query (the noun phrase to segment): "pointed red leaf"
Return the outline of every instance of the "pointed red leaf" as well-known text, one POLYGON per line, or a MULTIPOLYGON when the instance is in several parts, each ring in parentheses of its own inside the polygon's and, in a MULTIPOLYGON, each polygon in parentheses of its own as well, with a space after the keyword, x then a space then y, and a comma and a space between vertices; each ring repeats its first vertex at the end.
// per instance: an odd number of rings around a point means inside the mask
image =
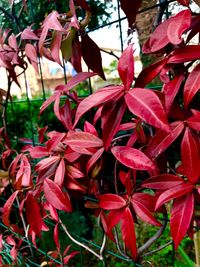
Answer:
POLYGON ((130 0, 120 0, 121 6, 121 8, 124 12, 128 20, 129 26, 131 28, 132 28, 136 18, 137 13, 141 5, 142 1, 143 0, 136 0, 138 1, 130 0))
POLYGON ((30 61, 32 65, 36 71, 37 73, 38 71, 38 60, 36 48, 31 44, 27 43, 29 44, 26 44, 25 49, 25 53, 28 58, 30 61))
POLYGON ((60 65, 62 66, 62 64, 60 58, 60 49, 62 38, 62 33, 57 31, 57 33, 56 31, 53 35, 53 38, 51 44, 51 51, 52 57, 55 61, 56 62, 60 65))
POLYGON ((168 202, 173 199, 180 197, 189 193, 194 189, 194 187, 193 185, 188 183, 185 183, 169 189, 163 192, 158 198, 156 204, 155 210, 156 210, 161 206, 167 202, 168 202))
POLYGON ((172 131, 168 132, 161 130, 156 133, 156 134, 150 141, 147 148, 146 153, 150 158, 155 158, 157 157, 167 149, 176 139, 180 135, 184 128, 184 124, 182 121, 178 121, 170 124, 171 130, 172 131))
POLYGON ((103 146, 103 143, 101 139, 94 135, 90 133, 86 132, 73 132, 69 134, 68 134, 64 141, 63 142, 71 147, 75 146, 79 146, 81 148, 86 148, 99 147, 103 146))
POLYGON ((135 82, 135 87, 144 87, 154 79, 161 71, 167 62, 168 60, 168 58, 166 57, 158 61, 143 69, 138 76, 135 82))
POLYGON ((84 33, 81 37, 81 43, 82 55, 85 62, 89 69, 90 69, 94 72, 98 73, 101 78, 105 80, 105 77, 102 65, 102 60, 100 50, 96 43, 90 38, 88 34, 84 33))
POLYGON ((10 226, 10 222, 9 217, 14 200, 15 202, 16 197, 19 192, 20 191, 15 191, 8 199, 4 205, 3 210, 2 221, 4 225, 9 226, 10 226))
POLYGON ((128 89, 130 88, 134 78, 134 64, 133 49, 132 45, 129 45, 124 51, 121 56, 118 63, 118 71, 121 79, 123 83, 126 90, 130 90, 128 89))
POLYGON ((194 184, 198 181, 200 172, 199 169, 200 156, 199 153, 198 146, 189 128, 187 127, 185 131, 184 136, 182 140, 181 147, 181 155, 184 171, 185 175, 186 174, 188 181, 194 184))
POLYGON ((160 222, 157 221, 152 214, 144 204, 140 202, 140 200, 134 197, 134 194, 131 200, 131 203, 133 207, 133 208, 136 213, 143 221, 153 225, 161 227, 159 226, 161 226, 160 222))
POLYGON ((182 82, 184 78, 184 74, 176 76, 176 77, 172 80, 166 84, 164 84, 163 89, 162 89, 164 93, 165 97, 165 105, 167 113, 169 113, 170 109, 175 98, 178 93, 179 90, 182 82))
POLYGON ((123 238, 125 245, 126 249, 127 248, 130 250, 132 255, 135 260, 137 256, 137 251, 136 238, 135 234, 134 223, 133 218, 131 212, 129 208, 127 208, 123 210, 123 214, 121 222, 122 240, 123 238))
POLYGON ((35 168, 37 172, 38 171, 41 171, 45 169, 47 169, 52 165, 55 163, 58 163, 60 161, 60 157, 58 156, 51 156, 53 157, 49 157, 42 160, 37 164, 35 168))
POLYGON ((61 190, 61 188, 56 183, 49 179, 45 179, 44 182, 44 191, 45 197, 50 204, 54 207, 59 210, 62 210, 67 212, 71 212, 72 210, 70 199, 67 193, 64 194, 61 190))
POLYGON ((91 157, 87 163, 86 168, 87 174, 91 168, 97 161, 101 156, 103 154, 104 150, 104 148, 100 148, 102 149, 97 150, 97 152, 93 154, 93 156, 91 157))
POLYGON ((99 196, 99 207, 106 210, 111 210, 118 209, 122 208, 126 206, 126 201, 121 197, 117 195, 111 194, 104 194, 99 196))
POLYGON ((64 182, 65 172, 65 163, 64 159, 61 159, 61 160, 56 170, 54 181, 55 182, 60 186, 62 186, 63 182, 64 182))
POLYGON ((184 104, 186 110, 188 106, 191 101, 197 92, 199 91, 200 87, 200 64, 198 64, 191 72, 188 77, 185 83, 184 90, 184 104))
POLYGON ((167 34, 169 41, 173 44, 177 45, 181 43, 182 41, 182 34, 190 27, 191 21, 191 11, 188 9, 187 9, 180 12, 176 15, 173 17, 172 17, 167 29, 167 34))
POLYGON ((147 188, 155 189, 160 190, 166 190, 175 187, 184 183, 185 183, 184 179, 178 176, 170 174, 160 174, 162 175, 155 176, 147 179, 142 183, 142 187, 147 188))
POLYGON ((150 171, 153 170, 157 170, 156 166, 155 165, 144 153, 137 149, 132 148, 127 146, 116 146, 112 148, 111 147, 111 151, 117 160, 124 165, 130 168, 138 170, 146 170, 150 171))
POLYGON ((42 224, 43 224, 41 215, 40 210, 40 208, 37 202, 34 197, 32 192, 28 192, 26 199, 25 205, 26 211, 26 218, 31 228, 36 234, 37 235, 41 237, 42 224))
POLYGON ((78 106, 76 113, 74 125, 75 126, 79 120, 86 112, 92 108, 105 103, 108 101, 115 100, 119 99, 123 94, 123 87, 121 86, 110 86, 98 90, 91 95, 82 100, 78 106))
POLYGON ((171 213, 170 223, 170 227, 173 241, 174 241, 174 246, 176 250, 177 248, 189 229, 190 223, 191 222, 194 210, 194 196, 191 192, 185 196, 175 199, 173 205, 171 213))
POLYGON ((37 147, 32 147, 29 151, 32 158, 40 158, 45 157, 49 155, 49 153, 46 147, 42 146, 35 146, 37 147))
POLYGON ((84 126, 84 132, 87 132, 92 134, 98 137, 98 133, 94 126, 90 123, 87 121, 85 121, 84 126))
POLYGON ((196 113, 198 114, 195 114, 187 119, 187 125, 191 128, 197 131, 200 131, 200 114, 196 113))
POLYGON ((188 45, 176 49, 170 56, 168 61, 169 65, 171 63, 175 63, 177 64, 199 59, 200 57, 200 45, 188 45))
POLYGON ((39 40, 38 36, 34 33, 30 26, 29 25, 26 29, 25 28, 21 34, 21 39, 24 40, 37 40, 37 41, 39 40))
POLYGON ((55 225, 53 235, 55 244, 58 251, 60 251, 60 247, 59 236, 59 223, 55 223, 57 224, 55 225))
POLYGON ((127 105, 130 111, 149 124, 155 127, 162 129, 166 131, 169 131, 169 127, 165 111, 157 95, 152 91, 148 89, 134 88, 126 94, 125 99, 127 105))
POLYGON ((118 131, 119 128, 126 109, 126 104, 124 100, 124 98, 121 98, 117 101, 109 102, 105 104, 102 110, 101 116, 102 124, 101 123, 102 131, 102 136, 105 149, 108 150, 108 149, 113 138, 118 131))

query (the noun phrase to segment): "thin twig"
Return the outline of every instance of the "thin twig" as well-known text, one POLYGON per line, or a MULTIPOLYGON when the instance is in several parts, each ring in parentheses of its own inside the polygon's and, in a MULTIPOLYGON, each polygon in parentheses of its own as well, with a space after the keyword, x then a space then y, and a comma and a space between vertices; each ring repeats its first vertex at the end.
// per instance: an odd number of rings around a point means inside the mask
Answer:
POLYGON ((124 257, 128 260, 132 261, 132 259, 122 251, 119 240, 118 235, 118 233, 116 227, 114 229, 114 235, 118 251, 119 251, 120 255, 124 257))
POLYGON ((118 61, 119 59, 119 57, 112 51, 108 51, 104 49, 100 48, 100 52, 101 51, 115 57, 118 61))
POLYGON ((100 260, 103 261, 103 259, 102 255, 97 254, 97 253, 90 248, 84 244, 80 242, 73 237, 71 235, 67 229, 66 227, 60 219, 59 222, 62 227, 64 231, 67 235, 71 241, 72 241, 79 246, 84 248, 88 251, 92 253, 94 255, 100 260))
POLYGON ((152 237, 144 244, 138 249, 138 255, 140 255, 146 250, 161 236, 165 229, 167 225, 168 218, 167 217, 167 213, 165 209, 164 216, 164 221, 162 226, 156 233, 153 237, 152 237))
POLYGON ((171 239, 170 241, 161 246, 160 246, 156 249, 146 253, 142 255, 143 258, 153 254, 159 251, 172 244, 173 242, 171 239))

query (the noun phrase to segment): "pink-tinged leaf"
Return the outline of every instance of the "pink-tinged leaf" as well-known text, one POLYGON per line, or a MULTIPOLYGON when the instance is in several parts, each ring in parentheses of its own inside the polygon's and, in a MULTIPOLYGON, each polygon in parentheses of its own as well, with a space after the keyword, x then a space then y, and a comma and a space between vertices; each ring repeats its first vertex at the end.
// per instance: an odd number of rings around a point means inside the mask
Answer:
POLYGON ((127 208, 123 210, 123 214, 121 222, 121 224, 122 238, 125 244, 125 247, 129 249, 134 259, 136 259, 137 255, 136 237, 135 234, 134 223, 133 218, 131 212, 129 208, 127 208))
POLYGON ((64 143, 70 146, 70 147, 77 146, 81 148, 86 148, 99 147, 103 146, 103 143, 101 139, 94 135, 90 133, 86 132, 73 132, 69 134, 68 134, 64 141, 62 142, 64 143))
POLYGON ((182 132, 184 128, 184 124, 182 121, 178 121, 170 124, 171 130, 172 131, 168 132, 161 130, 156 133, 156 134, 150 141, 147 148, 146 153, 150 158, 155 158, 157 157, 167 149, 178 137, 182 132))
POLYGON ((45 157, 49 155, 49 153, 46 147, 42 146, 35 146, 37 147, 32 147, 29 151, 32 158, 40 158, 45 157))
POLYGON ((102 149, 97 150, 97 152, 93 154, 93 155, 89 160, 87 163, 86 168, 87 174, 93 165, 94 167, 94 165, 98 160, 100 158, 104 151, 104 148, 100 148, 102 149))
POLYGON ((51 104, 58 98, 60 98, 60 92, 56 92, 51 96, 44 102, 40 108, 40 114, 51 104))
POLYGON ((80 253, 79 251, 74 251, 72 252, 68 255, 64 257, 63 261, 66 266, 68 264, 70 259, 71 259, 76 255, 80 253))
POLYGON ((170 174, 160 174, 162 175, 155 176, 147 179, 143 182, 141 186, 145 188, 147 188, 159 190, 167 190, 169 189, 185 183, 184 179, 178 176, 170 174))
POLYGON ((126 146, 116 146, 112 148, 111 147, 111 151, 117 160, 124 165, 130 168, 138 170, 146 170, 150 171, 153 170, 157 170, 157 168, 155 165, 144 153, 137 149, 126 146))
POLYGON ((192 15, 191 17, 191 11, 188 9, 180 12, 176 15, 173 17, 172 17, 167 29, 167 35, 169 40, 172 44, 177 45, 181 43, 182 41, 182 34, 190 27, 192 15))
MULTIPOLYGON (((80 83, 84 81, 89 78, 94 76, 98 74, 94 72, 82 72, 80 73, 79 73, 74 76, 70 79, 66 85, 61 85, 63 86, 63 90, 62 91, 66 93, 67 92, 76 86, 80 83)), ((56 90, 60 87, 58 85, 55 90, 56 90)))
POLYGON ((187 119, 187 125, 191 128, 197 131, 200 131, 200 114, 196 114, 192 116, 187 119))
POLYGON ((110 214, 115 212, 116 210, 110 212, 107 218, 106 213, 105 215, 104 211, 101 210, 100 215, 101 223, 104 230, 107 236, 114 242, 115 242, 115 240, 114 236, 112 232, 112 229, 109 229, 108 218, 110 214))
POLYGON ((129 109, 132 113, 140 118, 149 124, 157 128, 159 128, 166 131, 169 131, 169 126, 164 108, 163 107, 158 96, 152 91, 148 89, 134 88, 126 94, 125 99, 127 105, 129 109))
POLYGON ((105 104, 102 110, 101 116, 102 124, 101 122, 102 132, 102 136, 105 149, 108 150, 108 149, 113 138, 118 131, 120 124, 126 110, 126 104, 124 100, 124 98, 121 98, 117 101, 109 102, 105 104))
POLYGON ((131 203, 133 207, 133 208, 136 213, 143 221, 153 225, 155 226, 159 226, 159 227, 161 226, 160 222, 157 221, 152 214, 144 204, 140 202, 141 201, 137 198, 134 198, 134 194, 131 200, 131 203))
POLYGON ((170 109, 175 98, 178 93, 182 82, 184 78, 184 74, 176 76, 173 80, 172 80, 166 84, 164 84, 162 91, 164 92, 165 98, 165 105, 167 113, 169 113, 170 109))
POLYGON ((132 173, 130 169, 127 173, 122 171, 119 172, 119 178, 121 182, 124 186, 126 190, 128 195, 131 195, 134 187, 134 183, 132 177, 131 178, 131 173, 132 173))
POLYGON ((121 197, 117 195, 111 194, 104 194, 99 196, 99 207, 106 210, 113 210, 122 208, 126 206, 126 201, 121 197))
POLYGON ((102 60, 100 50, 96 43, 87 35, 89 34, 84 33, 81 37, 81 43, 82 55, 85 62, 89 69, 91 69, 93 72, 98 73, 101 78, 105 80, 105 77, 102 65, 102 60))
POLYGON ((101 104, 105 104, 107 102, 112 100, 116 100, 120 98, 123 94, 123 89, 125 89, 121 86, 110 86, 98 90, 91 95, 87 97, 83 100, 80 103, 77 109, 75 119, 74 126, 76 125, 79 120, 86 112, 92 108, 97 106, 101 104))
POLYGON ((71 212, 72 210, 70 199, 67 193, 64 194, 61 190, 61 188, 56 183, 49 179, 45 179, 44 182, 44 191, 45 197, 50 204, 57 209, 60 210, 68 212, 71 212))
POLYGON ((26 211, 26 218, 31 228, 36 234, 37 235, 41 237, 42 223, 42 218, 40 212, 40 208, 37 202, 34 197, 32 192, 28 192, 26 199, 25 205, 26 211))
POLYGON ((175 63, 177 64, 186 62, 196 60, 200 58, 200 45, 189 45, 182 47, 178 48, 171 54, 167 63, 169 64, 172 63, 174 64, 175 63))
POLYGON ((170 228, 175 249, 177 249, 182 239, 183 239, 187 232, 189 228, 192 218, 194 210, 194 197, 193 193, 190 193, 185 196, 175 199, 173 205, 171 213, 170 224, 170 228))
POLYGON ((98 138, 98 133, 94 126, 90 123, 87 121, 85 121, 84 126, 84 132, 87 132, 92 134, 93 135, 97 136, 98 138))
POLYGON ((133 53, 133 49, 132 45, 129 45, 124 51, 121 56, 119 60, 118 67, 118 71, 121 79, 123 83, 126 90, 130 90, 128 89, 130 88, 134 78, 134 62, 133 53))
POLYGON ((53 157, 46 158, 42 160, 36 165, 35 169, 36 171, 40 171, 50 168, 55 162, 57 165, 60 160, 60 157, 58 156, 51 156, 53 157))
POLYGON ((28 58, 30 61, 32 65, 36 71, 37 73, 38 71, 38 60, 36 48, 31 44, 27 43, 29 44, 26 44, 25 49, 25 53, 28 58))
POLYGON ((61 159, 61 160, 56 170, 54 181, 56 183, 60 186, 62 186, 63 182, 64 182, 65 172, 65 163, 64 159, 61 159))
POLYGON ((189 7, 190 1, 188 0, 177 0, 181 5, 189 7))
POLYGON ((16 37, 13 33, 9 36, 8 41, 8 45, 15 50, 18 50, 18 46, 16 37))
POLYGON ((60 58, 60 49, 62 38, 62 33, 57 31, 57 32, 54 33, 51 45, 51 51, 52 57, 55 61, 56 62, 60 65, 62 66, 62 64, 60 58))
POLYGON ((149 66, 142 70, 137 78, 135 83, 135 87, 144 87, 154 79, 161 71, 167 62, 168 60, 168 58, 166 57, 162 59, 149 66))
POLYGON ((120 0, 121 6, 121 8, 124 12, 128 20, 129 26, 131 28, 132 28, 134 23, 135 23, 136 16, 139 9, 141 5, 142 1, 143 0, 136 0, 138 1, 130 0, 120 0))
POLYGON ((186 175, 189 182, 194 184, 198 181, 200 172, 199 169, 200 156, 199 153, 198 146, 189 128, 187 127, 184 134, 181 145, 181 157, 183 165, 184 171, 184 172, 186 175))
POLYGON ((24 156, 22 153, 21 157, 21 161, 20 163, 19 170, 17 172, 16 177, 16 181, 20 180, 21 178, 21 185, 24 186, 30 186, 31 182, 31 167, 28 159, 25 154, 24 156))
POLYGON ((57 250, 60 251, 60 247, 59 236, 59 223, 56 223, 55 227, 54 228, 54 233, 53 237, 54 235, 54 240, 57 250))
POLYGON ((194 188, 193 184, 185 183, 184 184, 176 185, 178 186, 169 189, 163 192, 158 198, 156 204, 155 210, 156 210, 161 206, 167 202, 168 202, 173 199, 175 199, 182 196, 187 194, 191 192, 194 188))
POLYGON ((74 28, 78 29, 80 28, 79 23, 77 18, 75 9, 74 2, 73 0, 70 0, 69 3, 70 10, 72 14, 73 15, 71 19, 70 24, 69 26, 74 28))
POLYGON ((200 88, 200 64, 198 64, 192 71, 189 75, 185 83, 184 90, 184 104, 186 110, 188 106, 195 95, 199 90, 200 88))
POLYGON ((28 27, 24 30, 23 31, 21 34, 21 39, 24 40, 34 40, 38 41, 39 39, 37 35, 33 32, 30 26, 28 27))
POLYGON ((115 209, 117 210, 113 210, 110 212, 109 213, 107 217, 107 223, 109 233, 121 220, 123 215, 123 214, 122 210, 118 209, 120 210, 115 209))
POLYGON ((78 38, 77 39, 76 35, 72 43, 72 52, 71 56, 70 61, 74 68, 77 72, 82 72, 82 66, 81 57, 82 59, 81 45, 78 38))
POLYGON ((86 190, 84 186, 80 184, 76 181, 73 179, 67 179, 65 184, 67 189, 71 190, 82 191, 80 192, 85 192, 86 190))
POLYGON ((9 226, 10 226, 10 222, 9 217, 14 200, 15 202, 16 197, 19 192, 20 191, 15 191, 8 199, 4 205, 3 210, 2 221, 4 225, 9 226))
POLYGON ((82 178, 85 176, 83 172, 82 172, 77 168, 71 165, 67 165, 66 168, 66 174, 68 177, 69 179, 69 177, 73 179, 77 179, 82 178))
POLYGON ((46 146, 48 151, 54 151, 56 148, 60 143, 62 141, 66 134, 64 133, 55 132, 55 135, 49 138, 52 138, 46 142, 46 146))

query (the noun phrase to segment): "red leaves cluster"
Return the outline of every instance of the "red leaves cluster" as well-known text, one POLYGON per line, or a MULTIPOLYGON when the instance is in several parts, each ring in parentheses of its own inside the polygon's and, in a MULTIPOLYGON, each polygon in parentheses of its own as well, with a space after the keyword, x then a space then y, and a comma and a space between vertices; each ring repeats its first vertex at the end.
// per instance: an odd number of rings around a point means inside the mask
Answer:
MULTIPOLYGON (((39 44, 39 53, 59 63, 58 50, 63 47, 68 49, 64 56, 72 62, 77 69, 81 70, 80 59, 81 54, 92 72, 81 72, 69 80, 68 85, 60 85, 56 87, 53 95, 42 104, 41 113, 54 102, 54 113, 66 130, 62 133, 55 131, 46 133, 48 128, 40 129, 38 146, 26 146, 21 154, 17 155, 9 167, 9 174, 15 191, 6 202, 2 218, 5 225, 15 227, 10 220, 10 213, 15 199, 20 205, 20 217, 24 214, 27 222, 30 226, 29 232, 34 243, 36 235, 41 237, 41 232, 48 229, 44 222, 44 218, 48 217, 56 223, 54 229, 54 240, 58 251, 60 251, 59 234, 58 228, 60 223, 58 211, 73 212, 72 198, 81 198, 85 194, 96 199, 96 203, 87 202, 85 206, 95 209, 95 215, 99 216, 105 233, 111 240, 116 241, 114 227, 119 223, 124 243, 133 258, 137 258, 137 240, 134 228, 139 219, 161 228, 161 223, 154 217, 154 213, 165 211, 163 205, 171 201, 170 224, 172 237, 176 249, 187 233, 191 235, 193 231, 193 222, 199 220, 194 211, 199 203, 199 183, 200 141, 199 137, 200 125, 200 109, 198 103, 198 96, 200 76, 199 71, 200 65, 195 63, 200 59, 199 45, 188 45, 188 41, 198 33, 199 17, 188 9, 181 12, 160 24, 144 45, 143 52, 164 55, 161 59, 143 70, 134 81, 134 63, 133 48, 130 44, 119 58, 118 71, 122 84, 103 87, 84 99, 79 99, 74 89, 77 84, 97 74, 104 78, 99 49, 86 33, 82 33, 80 41, 76 34, 80 26, 77 19, 73 1, 70 1, 71 21, 65 26, 56 11, 52 12, 44 21, 40 35, 28 28, 22 32, 21 39, 32 41, 26 44, 25 51, 32 65, 36 68, 38 51, 32 43, 39 44), (164 84, 161 91, 144 88, 158 75, 164 84), (45 46, 46 37, 53 32, 54 36, 50 48, 45 46), (63 94, 66 98, 64 105, 60 107, 60 98, 63 94), (32 172, 33 158, 38 160, 32 172), (189 33, 186 40, 185 33, 189 33), (149 193, 143 192, 147 188, 149 193), (107 174, 110 180, 105 179, 107 174)), ((128 18, 130 27, 134 22, 141 0, 136 7, 125 1, 121 1, 121 6, 128 18)), ((9 48, 15 58, 18 50, 16 39, 12 34, 8 41, 9 48)), ((85 1, 77 1, 86 11, 91 12, 85 1)), ((8 69, 11 63, 2 58, 1 64, 8 69)), ((190 1, 178 1, 183 5, 188 6, 190 1)), ((75 254, 64 257, 65 262, 75 254)), ((7 139, 6 144, 9 152, 9 143, 7 139)))

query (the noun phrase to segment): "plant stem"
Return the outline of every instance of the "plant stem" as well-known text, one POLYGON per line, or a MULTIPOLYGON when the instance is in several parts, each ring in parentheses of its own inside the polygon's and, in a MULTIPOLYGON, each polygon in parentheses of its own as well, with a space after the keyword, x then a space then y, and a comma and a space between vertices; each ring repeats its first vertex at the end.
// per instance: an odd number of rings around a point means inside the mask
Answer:
MULTIPOLYGON (((194 262, 190 259, 181 246, 179 244, 178 250, 180 254, 184 260, 184 264, 185 262, 187 266, 190 267, 194 267, 195 266, 194 262)), ((200 265, 195 265, 198 267, 200 266, 200 265)))
MULTIPOLYGON (((71 235, 66 227, 60 219, 59 222, 62 227, 64 231, 67 235, 71 241, 72 241, 79 246, 84 248, 88 251, 92 253, 94 255, 100 260, 103 261, 103 256, 98 254, 90 248, 84 244, 80 242, 73 237, 71 235)), ((103 243, 104 245, 104 240, 103 243)), ((103 245, 102 246, 103 248, 103 245)), ((102 248, 101 249, 102 251, 102 248)))

